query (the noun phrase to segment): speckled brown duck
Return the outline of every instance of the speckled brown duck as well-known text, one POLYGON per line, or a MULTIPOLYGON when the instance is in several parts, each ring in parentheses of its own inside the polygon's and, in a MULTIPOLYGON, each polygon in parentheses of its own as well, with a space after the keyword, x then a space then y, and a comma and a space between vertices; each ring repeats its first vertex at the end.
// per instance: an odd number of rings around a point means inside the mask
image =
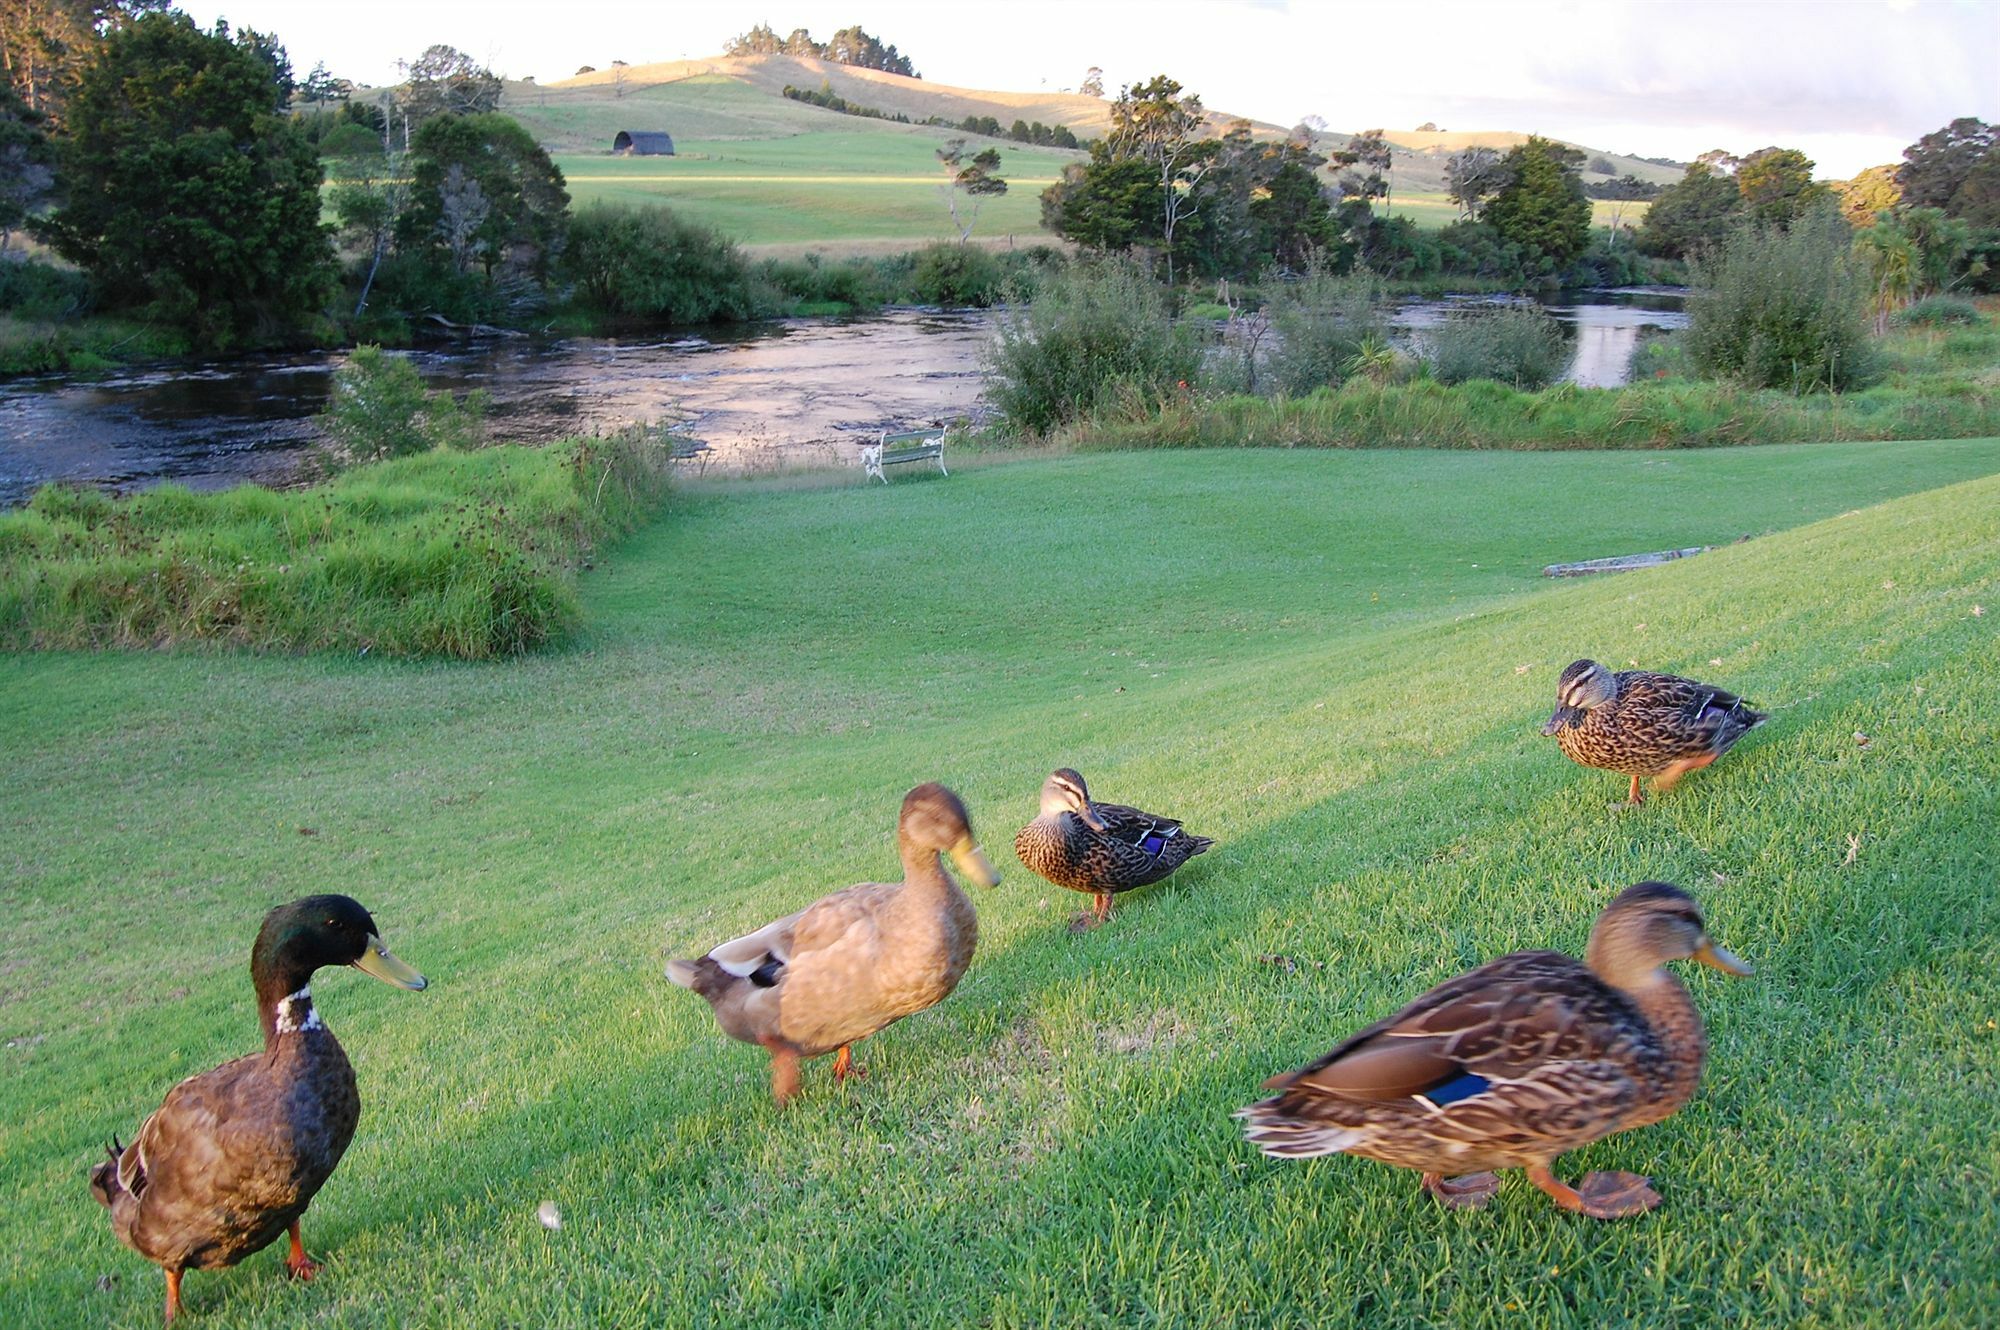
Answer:
POLYGON ((1126 806, 1092 801, 1083 777, 1071 768, 1053 771, 1041 789, 1039 815, 1018 832, 1014 849, 1025 866, 1058 886, 1094 896, 1091 923, 1101 923, 1110 917, 1113 895, 1159 882, 1215 843, 1210 838, 1189 833, 1180 821, 1126 806))
POLYGON ((930 782, 908 791, 897 823, 903 881, 853 885, 692 960, 671 960, 667 977, 707 999, 726 1035, 765 1047, 771 1058, 773 1095, 782 1106, 799 1091, 799 1060, 837 1051, 835 1078, 857 1075, 849 1046, 904 1017, 937 1004, 953 990, 970 962, 978 938, 975 907, 939 861, 948 852, 963 874, 986 887, 997 886, 999 877, 976 843, 965 807, 955 792, 930 782))
POLYGON ((1556 711, 1543 728, 1543 735, 1555 737, 1563 752, 1578 764, 1629 775, 1628 804, 1641 804, 1640 779, 1652 776, 1655 792, 1670 789, 1686 772, 1708 766, 1768 717, 1731 692, 1681 677, 1640 670, 1615 672, 1588 658, 1568 665, 1558 682, 1556 711))
POLYGON ((355 1132, 360 1107, 356 1078, 345 1053, 313 1005, 309 981, 322 966, 349 965, 402 989, 421 990, 427 981, 383 947, 374 919, 357 901, 343 895, 318 895, 275 908, 266 916, 253 947, 251 969, 265 1042, 264 1051, 228 1062, 177 1084, 127 1147, 112 1143, 109 1159, 92 1170, 91 1192, 109 1209, 117 1238, 165 1270, 167 1320, 178 1315, 183 1271, 231 1266, 289 1231, 288 1268, 294 1277, 309 1281, 319 1269, 304 1251, 299 1219, 335 1169, 355 1132))
POLYGON ((1491 1200, 1499 1185, 1491 1169, 1523 1168, 1532 1182, 1563 1208, 1603 1220, 1645 1212, 1661 1201, 1646 1177, 1620 1172, 1591 1173, 1572 1189, 1550 1172, 1557 1156, 1615 1133, 1661 1121, 1681 1109, 1695 1090, 1706 1054, 1702 1021, 1686 989, 1664 964, 1688 957, 1734 975, 1749 975, 1750 967, 1709 940, 1697 902, 1675 885, 1645 881, 1620 892, 1596 920, 1583 963, 1553 950, 1509 954, 1437 987, 1394 1015, 1359 1032, 1316 1061, 1264 1083, 1278 1093, 1241 1111, 1248 1139, 1271 1156, 1294 1158, 1345 1152, 1420 1171, 1424 1188, 1449 1207, 1478 1208, 1491 1200))

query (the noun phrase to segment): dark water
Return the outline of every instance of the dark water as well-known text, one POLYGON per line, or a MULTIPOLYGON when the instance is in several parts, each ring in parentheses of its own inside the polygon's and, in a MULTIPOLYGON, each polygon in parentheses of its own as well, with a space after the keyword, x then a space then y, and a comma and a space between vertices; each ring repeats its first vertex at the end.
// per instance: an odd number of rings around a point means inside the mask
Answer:
MULTIPOLYGON (((479 387, 492 396, 489 436, 500 441, 538 441, 643 422, 674 421, 694 452, 687 466, 742 471, 806 463, 851 463, 876 433, 981 414, 981 353, 991 326, 991 315, 905 310, 856 319, 779 321, 744 329, 655 338, 480 341, 409 353, 430 386, 460 393, 479 387)), ((309 353, 127 371, 89 379, 54 376, 0 382, 0 508, 21 503, 41 484, 64 479, 128 490, 171 479, 202 489, 245 482, 284 484, 321 441, 314 424, 341 353, 309 353)), ((1633 291, 1576 293, 1548 305, 1575 333, 1578 354, 1570 377, 1592 386, 1620 384, 1641 329, 1683 324, 1679 292, 1633 291)), ((1435 323, 1466 300, 1414 302, 1399 309, 1398 322, 1413 329, 1435 323)))

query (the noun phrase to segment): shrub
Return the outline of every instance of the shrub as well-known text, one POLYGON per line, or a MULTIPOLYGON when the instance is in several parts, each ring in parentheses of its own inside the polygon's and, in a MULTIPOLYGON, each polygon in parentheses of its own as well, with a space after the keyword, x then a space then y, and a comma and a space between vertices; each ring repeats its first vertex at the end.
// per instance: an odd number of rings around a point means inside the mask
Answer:
POLYGON ((33 260, 10 261, 0 256, 0 311, 31 319, 55 321, 72 318, 90 308, 90 286, 87 276, 80 271, 33 260))
POLYGON ((336 127, 324 135, 317 143, 317 154, 323 158, 380 157, 383 153, 382 135, 372 129, 358 123, 345 123, 336 127))
POLYGON ((874 262, 861 258, 828 261, 816 252, 798 259, 767 260, 758 271, 759 279, 778 294, 782 302, 812 310, 873 308, 887 299, 887 268, 901 266, 894 260, 874 262))
POLYGON ((1002 317, 988 351, 991 401, 1016 428, 1039 436, 1116 398, 1164 398, 1197 377, 1203 354, 1194 330, 1171 319, 1162 289, 1129 260, 1075 265, 1046 279, 1030 302, 1002 317))
POLYGON ((918 300, 926 304, 949 307, 986 307, 999 301, 1003 285, 1002 267, 990 252, 980 248, 943 242, 926 248, 917 254, 912 275, 912 283, 918 300))
POLYGON ((681 219, 664 207, 597 203, 580 210, 569 222, 568 241, 561 262, 563 274, 575 284, 578 299, 607 314, 682 323, 746 319, 755 313, 750 270, 734 244, 706 227, 681 219))
POLYGON ((337 466, 385 460, 440 448, 469 448, 477 445, 482 435, 487 396, 476 390, 461 403, 445 392, 426 392, 416 369, 407 358, 385 354, 379 346, 361 345, 334 374, 327 408, 318 421, 333 443, 333 460, 337 466))
POLYGON ((1752 226, 1735 230, 1715 254, 1695 261, 1686 340, 1692 364, 1705 376, 1798 393, 1861 387, 1874 376, 1876 359, 1868 336, 1869 285, 1852 254, 1851 231, 1835 209, 1811 211, 1783 228, 1752 226))
POLYGON ((1493 380, 1523 390, 1539 389, 1556 380, 1567 368, 1573 355, 1561 324, 1545 311, 1532 305, 1454 311, 1441 325, 1422 334, 1422 354, 1434 379, 1447 386, 1477 379, 1493 380))
POLYGON ((1338 385, 1348 376, 1364 348, 1388 342, 1390 330, 1383 313, 1383 292, 1379 281, 1368 274, 1336 275, 1323 266, 1313 265, 1301 281, 1283 290, 1273 303, 1273 322, 1277 343, 1270 359, 1269 376, 1279 391, 1297 396, 1323 386, 1338 385))
POLYGON ((1893 322, 1906 326, 1939 327, 1949 325, 1976 325, 1982 321, 1977 305, 1971 300, 1958 296, 1935 295, 1919 300, 1896 314, 1893 322))

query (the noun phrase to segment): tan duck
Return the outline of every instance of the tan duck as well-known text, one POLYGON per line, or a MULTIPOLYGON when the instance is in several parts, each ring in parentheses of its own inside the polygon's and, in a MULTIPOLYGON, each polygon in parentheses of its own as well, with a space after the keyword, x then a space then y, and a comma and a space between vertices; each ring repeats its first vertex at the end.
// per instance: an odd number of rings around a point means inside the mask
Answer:
POLYGON ((1656 792, 1671 789, 1686 772, 1711 765, 1744 735, 1768 718, 1731 692, 1676 676, 1636 670, 1615 673, 1597 662, 1583 658, 1567 667, 1559 680, 1556 710, 1541 732, 1556 738, 1563 752, 1578 764, 1629 775, 1628 804, 1641 804, 1640 778, 1653 777, 1656 792))
POLYGON ((397 987, 421 991, 427 981, 383 947, 375 921, 356 901, 343 895, 318 895, 275 908, 266 915, 253 948, 251 970, 265 1042, 264 1052, 242 1057, 180 1082, 142 1125, 130 1146, 110 1145, 110 1159, 93 1169, 90 1190, 109 1209, 117 1238, 166 1272, 166 1319, 178 1315, 183 1271, 232 1265, 289 1232, 291 1242, 287 1265, 292 1276, 309 1281, 318 1270, 303 1248, 299 1220, 341 1159, 355 1131, 360 1106, 354 1069, 313 1004, 309 981, 322 966, 349 965, 397 987))
POLYGON ((1102 923, 1110 917, 1113 895, 1162 881, 1187 861, 1213 846, 1213 839, 1187 832, 1180 821, 1126 806, 1092 801, 1083 777, 1071 768, 1053 771, 1041 789, 1039 815, 1018 832, 1014 848, 1023 865, 1057 885, 1094 896, 1090 924, 1102 923))
POLYGON ((1420 1171, 1424 1188, 1450 1207, 1478 1208, 1491 1200, 1499 1184, 1491 1169, 1521 1168, 1560 1207, 1603 1220, 1645 1212, 1661 1200, 1646 1177, 1620 1172, 1592 1173, 1571 1189, 1549 1171, 1558 1156, 1607 1136, 1668 1118, 1689 1100, 1706 1056, 1703 1025, 1687 991, 1663 965, 1687 957, 1734 975, 1750 975, 1751 967, 1710 941, 1695 900, 1673 884, 1646 881, 1624 890, 1605 908, 1593 928, 1583 963, 1553 951, 1511 953, 1437 987, 1391 1017, 1365 1028, 1310 1065, 1264 1083, 1280 1092, 1241 1111, 1247 1138, 1271 1156, 1296 1158, 1346 1152, 1420 1171))
POLYGON ((765 1047, 771 1058, 773 1095, 782 1106, 799 1091, 799 1061, 837 1050, 836 1079, 856 1074, 850 1045, 909 1015, 934 1005, 952 992, 971 960, 978 934, 974 907, 939 860, 946 851, 966 876, 986 887, 998 885, 998 874, 976 844, 965 806, 944 786, 929 782, 910 790, 902 804, 897 833, 904 874, 902 882, 853 885, 743 937, 724 942, 699 959, 670 961, 667 977, 707 999, 726 1035, 765 1047))

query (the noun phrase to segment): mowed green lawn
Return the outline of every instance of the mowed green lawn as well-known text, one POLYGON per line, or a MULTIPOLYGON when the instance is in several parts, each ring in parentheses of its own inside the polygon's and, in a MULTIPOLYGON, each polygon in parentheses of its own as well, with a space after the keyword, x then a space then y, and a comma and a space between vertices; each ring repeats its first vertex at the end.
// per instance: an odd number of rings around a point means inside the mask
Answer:
POLYGON ((585 577, 590 635, 571 650, 491 667, 201 653, 0 659, 0 893, 0 1321, 13 1328, 156 1325, 160 1275, 116 1243, 84 1180, 107 1134, 128 1135, 177 1079, 256 1046, 246 953, 264 909, 313 890, 356 894, 432 989, 402 994, 345 971, 321 975, 314 994, 356 1061, 366 1108, 354 1148, 305 1221, 320 1279, 288 1283, 277 1248, 186 1284, 194 1327, 876 1325, 1975 1325, 2000 1299, 1994 1108, 1999 1087, 2000 441, 1604 454, 1245 452, 1103 454, 979 466, 875 488, 693 490, 585 577), (1443 1213, 1401 1172, 1364 1160, 1264 1161, 1228 1117, 1263 1080, 1470 964, 1515 947, 1580 948, 1600 904, 1641 877, 1678 880, 1704 900, 1715 937, 1760 967, 1753 981, 1689 974, 1713 1041, 1705 1084, 1681 1116, 1574 1154, 1559 1167, 1648 1172, 1667 1199, 1652 1216, 1607 1226, 1558 1212, 1517 1177, 1488 1212, 1443 1213), (762 1053, 728 1041, 661 967, 848 883, 895 872, 891 822, 904 789, 931 778, 961 790, 1006 881, 980 896, 981 948, 956 994, 860 1046, 867 1079, 837 1087, 820 1061, 790 1111, 771 1107, 762 1053), (1636 811, 1612 811, 1619 778, 1575 769, 1539 733, 1560 668, 1579 654, 1694 673, 1743 690, 1773 717, 1724 762, 1636 811), (1218 848, 1082 937, 1064 927, 1082 901, 1021 871, 1007 847, 1055 764, 1079 766, 1099 795, 1183 815, 1218 848), (1725 547, 1662 569, 1599 581, 1546 582, 1544 562, 1699 543, 1725 547))

